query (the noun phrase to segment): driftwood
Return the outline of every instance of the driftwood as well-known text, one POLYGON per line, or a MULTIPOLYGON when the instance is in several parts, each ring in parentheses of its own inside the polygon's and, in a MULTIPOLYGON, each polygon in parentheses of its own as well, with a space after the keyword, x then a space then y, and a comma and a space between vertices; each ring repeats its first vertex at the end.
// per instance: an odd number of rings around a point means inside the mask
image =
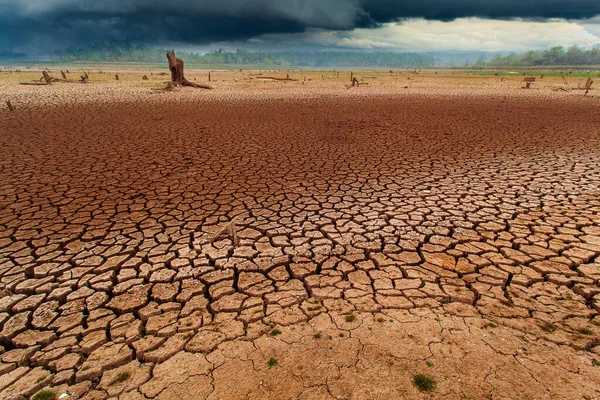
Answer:
POLYGON ((180 58, 176 58, 175 52, 170 50, 167 54, 167 58, 169 66, 169 70, 171 71, 171 81, 176 84, 182 86, 188 86, 197 88, 208 89, 213 89, 211 86, 207 85, 198 84, 190 81, 185 78, 184 73, 184 62, 180 58))
POLYGON ((592 83, 593 85, 593 80, 590 78, 588 78, 588 79, 585 86, 586 91, 584 95, 585 96, 587 96, 588 93, 591 89, 592 83))
POLYGON ((9 99, 8 101, 7 99, 6 103, 8 107, 11 112, 14 111, 14 108, 9 99))
POLYGON ((211 244, 218 240, 226 235, 232 239, 234 246, 239 246, 239 238, 237 232, 237 226, 236 224, 238 217, 234 217, 231 221, 223 226, 209 237, 202 240, 197 244, 211 244))
POLYGON ((536 81, 536 78, 534 77, 525 77, 522 82, 523 82, 525 83, 525 87, 522 88, 529 89, 530 87, 530 85, 536 81))
POLYGON ((288 75, 284 78, 274 77, 266 76, 262 76, 255 78, 258 79, 267 79, 281 81, 298 81, 298 79, 293 79, 288 76, 290 75, 288 75))
MULTIPOLYGON (((88 81, 86 77, 82 76, 80 81, 65 79, 61 79, 52 77, 47 71, 42 71, 42 77, 38 81, 26 82, 20 82, 21 85, 36 85, 45 86, 50 85, 54 82, 69 83, 87 83, 88 81)), ((61 71, 62 76, 65 77, 65 73, 61 71)))

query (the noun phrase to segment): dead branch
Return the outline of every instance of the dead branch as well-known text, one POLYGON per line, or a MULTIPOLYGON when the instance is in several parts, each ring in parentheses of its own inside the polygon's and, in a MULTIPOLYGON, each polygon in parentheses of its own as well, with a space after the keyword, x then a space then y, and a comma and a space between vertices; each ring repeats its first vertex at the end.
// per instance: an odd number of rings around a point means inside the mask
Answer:
POLYGON ((6 103, 8 107, 11 112, 15 110, 15 109, 11 103, 10 100, 7 100, 6 103))
POLYGON ((258 79, 266 79, 280 81, 298 81, 298 79, 295 79, 289 78, 289 74, 286 78, 273 77, 267 76, 262 76, 255 78, 258 79))

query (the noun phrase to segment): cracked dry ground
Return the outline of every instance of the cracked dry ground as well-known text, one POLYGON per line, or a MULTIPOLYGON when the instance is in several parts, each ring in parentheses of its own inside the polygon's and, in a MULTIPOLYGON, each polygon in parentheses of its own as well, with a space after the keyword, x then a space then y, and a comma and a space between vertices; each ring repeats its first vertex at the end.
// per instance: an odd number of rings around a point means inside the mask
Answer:
POLYGON ((89 399, 327 399, 472 398, 591 399, 600 397, 600 225, 599 115, 596 103, 573 97, 546 98, 534 95, 422 93, 383 95, 306 96, 291 89, 288 97, 259 93, 240 99, 217 92, 183 92, 162 96, 98 92, 103 101, 34 106, 0 118, 1 185, 0 238, 0 399, 29 397, 44 388, 89 399), (438 382, 433 393, 420 393, 410 380, 421 372, 438 382), (236 217, 238 246, 226 234, 211 243, 209 238, 236 217))

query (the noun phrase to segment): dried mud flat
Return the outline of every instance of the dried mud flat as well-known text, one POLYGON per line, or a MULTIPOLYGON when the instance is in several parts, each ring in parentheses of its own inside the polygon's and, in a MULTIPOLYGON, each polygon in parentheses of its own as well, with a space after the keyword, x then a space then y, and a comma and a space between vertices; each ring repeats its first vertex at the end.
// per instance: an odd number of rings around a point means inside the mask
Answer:
POLYGON ((2 86, 3 94, 12 99, 17 111, 0 113, 0 399, 28 398, 43 389, 84 399, 397 399, 401 398, 496 399, 594 399, 600 396, 600 102, 569 93, 502 88, 415 87, 406 90, 394 85, 347 89, 332 83, 308 85, 275 83, 262 85, 225 85, 210 92, 190 90, 161 94, 126 84, 37 87, 2 86), (421 392, 412 381, 416 374, 425 374, 437 382, 432 393, 421 392))

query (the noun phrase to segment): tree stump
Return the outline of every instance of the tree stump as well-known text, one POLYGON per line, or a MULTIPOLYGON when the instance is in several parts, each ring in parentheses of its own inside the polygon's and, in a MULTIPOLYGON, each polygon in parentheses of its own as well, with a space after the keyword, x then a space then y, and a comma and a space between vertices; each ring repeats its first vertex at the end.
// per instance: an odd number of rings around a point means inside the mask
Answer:
POLYGON ((11 112, 14 111, 14 108, 9 99, 8 101, 7 99, 6 103, 8 107, 11 112))
POLYGON ((171 81, 176 84, 182 86, 188 86, 198 88, 208 89, 212 89, 212 87, 207 85, 198 84, 187 80, 184 75, 184 62, 180 58, 176 58, 174 50, 167 53, 167 58, 169 66, 171 73, 171 81))
POLYGON ((52 79, 48 73, 47 71, 42 71, 44 80, 46 81, 46 84, 51 85, 52 81, 52 79))
POLYGON ((118 81, 119 81, 119 75, 117 74, 115 74, 115 80, 118 81))
POLYGON ((61 71, 62 78, 66 80, 67 79, 66 75, 64 71, 61 71))

